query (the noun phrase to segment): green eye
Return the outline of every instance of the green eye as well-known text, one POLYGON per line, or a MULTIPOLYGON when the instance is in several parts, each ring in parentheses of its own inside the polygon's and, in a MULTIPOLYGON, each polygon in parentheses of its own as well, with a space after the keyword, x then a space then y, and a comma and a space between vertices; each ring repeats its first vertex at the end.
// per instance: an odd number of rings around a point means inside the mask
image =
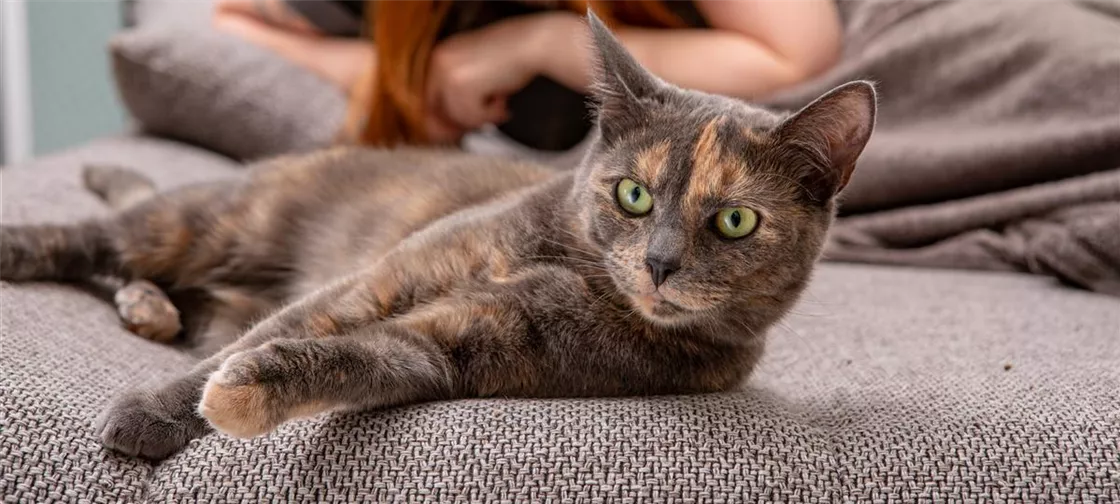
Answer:
POLYGON ((633 215, 643 215, 649 212, 652 207, 652 197, 645 188, 632 180, 627 178, 621 180, 618 185, 616 191, 617 200, 624 210, 633 215))
POLYGON ((715 225, 719 233, 723 236, 729 238, 741 238, 751 233, 757 225, 758 221, 758 217, 756 212, 748 208, 742 207, 733 207, 720 210, 715 217, 715 225))

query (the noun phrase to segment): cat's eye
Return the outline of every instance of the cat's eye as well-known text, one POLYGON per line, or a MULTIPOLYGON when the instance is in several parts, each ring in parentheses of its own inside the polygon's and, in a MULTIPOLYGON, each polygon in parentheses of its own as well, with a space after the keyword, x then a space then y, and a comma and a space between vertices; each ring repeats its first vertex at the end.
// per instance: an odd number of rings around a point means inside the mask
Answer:
POLYGON ((652 207, 652 197, 645 187, 628 178, 624 178, 617 184, 616 195, 617 199, 621 207, 627 212, 636 216, 644 215, 650 211, 652 207))
POLYGON ((745 237, 755 229, 758 223, 758 216, 756 212, 746 207, 730 207, 722 209, 715 215, 714 220, 715 227, 719 234, 727 238, 733 239, 745 237))

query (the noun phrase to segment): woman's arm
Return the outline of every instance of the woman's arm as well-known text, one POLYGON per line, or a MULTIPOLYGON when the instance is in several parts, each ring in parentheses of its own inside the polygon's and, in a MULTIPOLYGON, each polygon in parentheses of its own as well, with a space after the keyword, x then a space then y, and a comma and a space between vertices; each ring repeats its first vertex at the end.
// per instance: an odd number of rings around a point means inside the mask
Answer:
POLYGON ((360 80, 364 71, 369 71, 375 60, 374 46, 370 41, 363 39, 324 36, 310 23, 295 13, 283 0, 221 0, 216 4, 213 22, 217 28, 275 52, 292 62, 316 73, 339 86, 344 93, 349 93, 360 80))
MULTIPOLYGON (((807 79, 829 68, 838 58, 841 47, 841 26, 834 0, 705 0, 695 2, 713 29, 648 29, 620 26, 613 31, 641 64, 663 79, 678 86, 746 99, 755 99, 807 79)), ((432 110, 442 110, 449 120, 467 130, 489 123, 499 123, 506 117, 505 98, 527 84, 534 76, 543 74, 575 90, 586 91, 591 84, 593 55, 586 24, 581 16, 564 10, 509 19, 453 37, 436 46, 429 69, 427 102, 432 110)))
POLYGON ((319 29, 292 9, 285 0, 220 0, 215 3, 214 12, 215 22, 223 21, 232 17, 241 18, 251 18, 261 23, 267 24, 285 31, 306 34, 321 34, 319 29))
MULTIPOLYGON (((756 98, 807 79, 828 69, 839 58, 842 36, 839 15, 833 0, 759 1, 697 0, 696 5, 713 29, 666 30, 620 27, 615 29, 616 35, 641 64, 666 81, 684 87, 747 99, 756 98)), ((584 24, 577 17, 557 15, 545 21, 555 40, 570 50, 559 50, 554 42, 544 51, 543 72, 555 80, 575 89, 585 90, 590 84, 590 49, 584 24)))

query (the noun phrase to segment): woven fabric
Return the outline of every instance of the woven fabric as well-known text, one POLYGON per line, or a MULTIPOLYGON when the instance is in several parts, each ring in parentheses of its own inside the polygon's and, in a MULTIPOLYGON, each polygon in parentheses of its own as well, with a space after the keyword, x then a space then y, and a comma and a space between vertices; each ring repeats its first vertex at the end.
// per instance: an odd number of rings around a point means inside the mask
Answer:
MULTIPOLYGON (((120 328, 111 305, 92 291, 64 285, 0 285, 0 494, 5 502, 339 502, 351 501, 640 502, 1117 502, 1120 493, 1120 307, 1115 299, 1063 287, 1043 278, 1022 275, 918 270, 830 264, 823 266, 795 313, 771 333, 769 349, 756 374, 739 392, 703 396, 582 400, 481 400, 432 403, 379 412, 328 415, 289 424, 267 437, 244 442, 210 434, 159 466, 104 451, 93 434, 92 421, 116 393, 149 381, 166 379, 190 367, 192 359, 169 348, 137 338, 120 328)), ((108 139, 25 165, 0 169, 3 223, 65 221, 105 213, 104 207, 79 188, 79 168, 83 162, 119 163, 141 168, 164 186, 238 174, 228 160, 180 144, 143 138, 108 139)))

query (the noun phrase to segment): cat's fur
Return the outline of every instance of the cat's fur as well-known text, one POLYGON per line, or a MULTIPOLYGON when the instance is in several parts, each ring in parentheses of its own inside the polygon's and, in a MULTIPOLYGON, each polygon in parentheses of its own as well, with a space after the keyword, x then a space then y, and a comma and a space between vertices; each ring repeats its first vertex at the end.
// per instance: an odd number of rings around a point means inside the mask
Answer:
MULTIPOLYGON (((592 15, 590 23, 598 53, 599 138, 578 170, 558 174, 538 166, 447 151, 338 149, 263 163, 244 182, 201 185, 161 194, 123 210, 114 218, 75 225, 2 227, 0 276, 9 280, 82 280, 99 274, 152 282, 164 290, 182 313, 185 330, 212 339, 241 337, 174 382, 124 395, 101 416, 99 432, 106 447, 160 459, 213 428, 235 436, 258 436, 293 418, 329 410, 377 408, 420 401, 470 397, 541 397, 695 393, 727 390, 739 384, 759 359, 767 329, 791 307, 808 281, 834 213, 834 198, 848 179, 873 127, 875 99, 871 85, 860 82, 840 87, 795 115, 780 115, 732 100, 668 86, 643 70, 592 15), (741 240, 723 239, 712 230, 713 213, 727 206, 748 206, 762 216, 756 231, 741 240), (642 182, 655 199, 650 214, 634 218, 620 209, 614 189, 623 176, 642 182), (676 268, 658 288, 652 283, 649 259, 676 268)), ((145 185, 126 175, 118 191, 103 188, 109 199, 130 200, 129 188, 145 185)))

